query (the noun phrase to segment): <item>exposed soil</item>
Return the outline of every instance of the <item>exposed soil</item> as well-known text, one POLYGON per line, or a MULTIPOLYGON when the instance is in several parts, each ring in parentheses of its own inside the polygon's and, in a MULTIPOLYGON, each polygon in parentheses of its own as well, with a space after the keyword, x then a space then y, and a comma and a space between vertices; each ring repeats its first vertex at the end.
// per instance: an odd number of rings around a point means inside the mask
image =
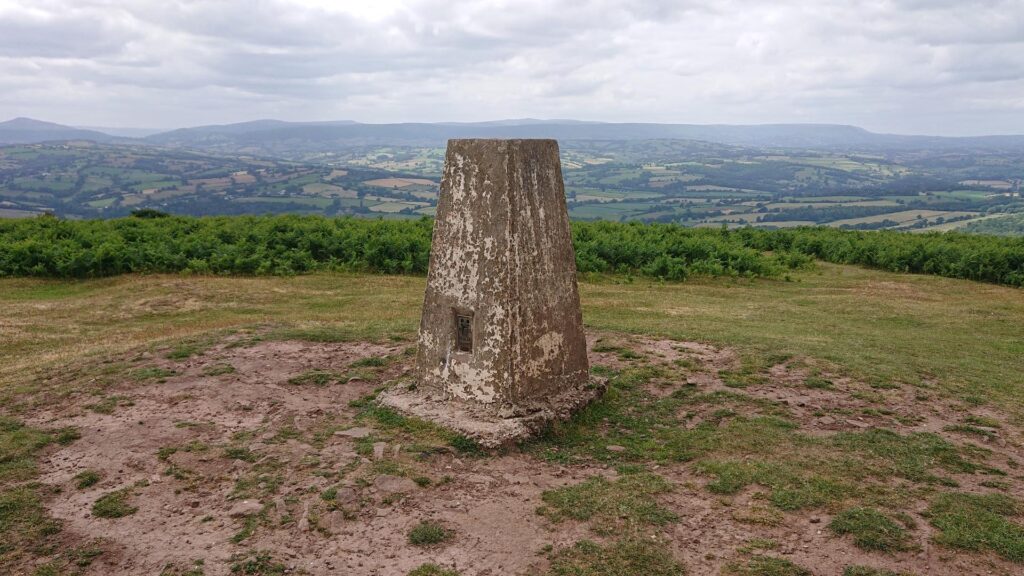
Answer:
MULTIPOLYGON (((161 368, 175 374, 138 381, 130 378, 104 394, 117 397, 111 413, 95 412, 98 396, 82 393, 25 416, 35 426, 78 426, 83 438, 43 457, 40 481, 62 490, 48 502, 49 512, 65 524, 65 531, 84 541, 99 538, 104 552, 85 571, 90 574, 158 574, 168 565, 185 567, 202 558, 206 575, 227 575, 236 554, 264 549, 299 574, 402 575, 428 561, 459 570, 466 576, 536 573, 545 570, 544 546, 564 547, 584 538, 600 540, 584 523, 566 521, 554 524, 536 513, 543 491, 580 482, 594 475, 615 476, 615 470, 598 465, 562 467, 514 449, 481 458, 446 449, 422 456, 408 446, 386 445, 369 454, 359 439, 374 422, 357 422, 354 401, 408 372, 412 362, 407 343, 313 343, 293 341, 262 341, 240 346, 230 338, 185 360, 169 360, 161 350, 132 357, 134 367, 161 368), (95 518, 90 508, 102 494, 128 487, 136 513, 117 519, 95 518), (427 519, 439 521, 455 532, 451 543, 425 549, 408 544, 408 530, 427 519), (344 375, 326 385, 288 383, 311 369, 344 375), (85 470, 99 471, 103 479, 94 486, 79 490, 73 477, 85 470), (388 356, 392 362, 372 370, 351 367, 356 360, 388 356), (407 474, 380 468, 382 462, 398 463, 407 474), (237 458, 225 457, 227 447, 249 450, 237 458), (233 543, 250 518, 252 534, 233 543), (320 494, 334 485, 333 507, 320 494), (429 477, 431 485, 419 487, 413 477, 429 477)), ((709 480, 686 463, 651 468, 677 486, 660 500, 681 519, 651 533, 666 542, 692 575, 714 575, 749 540, 771 538, 780 544, 775 553, 824 575, 841 574, 844 565, 859 564, 925 575, 1019 574, 1022 569, 991 554, 956 552, 931 544, 929 523, 919 517, 913 535, 920 549, 896 554, 867 553, 825 529, 830 517, 821 511, 788 513, 769 510, 753 488, 727 498, 713 495, 702 486, 709 480), (757 523, 765 514, 778 516, 775 522, 757 523)), ((789 359, 768 369, 766 380, 743 389, 746 394, 785 403, 803 431, 817 435, 881 425, 902 432, 931 430, 959 443, 972 441, 993 450, 992 465, 1024 460, 1019 436, 1003 426, 988 441, 943 430, 962 421, 964 406, 930 391, 908 387, 878 390, 815 366, 809 359, 789 359), (827 388, 809 388, 803 384, 812 370, 830 383, 827 388), (882 405, 887 412, 863 412, 882 405)), ((651 383, 651 392, 663 395, 682 385, 705 391, 728 390, 719 372, 737 370, 742 362, 734 351, 696 343, 602 334, 587 338, 592 349, 597 338, 636 352, 648 363, 689 366, 687 381, 651 383)), ((591 352, 591 364, 618 368, 631 362, 615 351, 591 352)), ((1016 478, 1007 492, 1021 499, 1021 482, 1016 478)), ((991 409, 971 412, 1005 419, 991 409)), ((976 489, 969 479, 962 489, 976 489)))

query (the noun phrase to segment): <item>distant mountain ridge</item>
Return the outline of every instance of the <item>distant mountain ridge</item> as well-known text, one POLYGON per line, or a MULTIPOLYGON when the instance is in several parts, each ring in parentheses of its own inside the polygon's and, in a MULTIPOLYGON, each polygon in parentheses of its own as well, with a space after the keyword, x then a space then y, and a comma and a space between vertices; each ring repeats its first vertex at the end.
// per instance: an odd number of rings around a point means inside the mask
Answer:
POLYGON ((100 142, 107 142, 115 139, 115 137, 98 131, 75 128, 58 124, 21 117, 4 122, 0 122, 0 144, 12 144, 33 143, 68 140, 88 140, 100 142))
POLYGON ((695 140, 727 145, 780 148, 849 150, 970 149, 1024 149, 1024 135, 1002 135, 967 137, 920 136, 874 133, 855 126, 834 124, 763 124, 759 125, 612 123, 565 120, 517 119, 477 122, 367 124, 351 121, 291 122, 271 119, 176 129, 139 138, 124 138, 100 132, 23 118, 0 123, 0 143, 23 143, 78 139, 104 141, 116 140, 166 146, 235 152, 241 151, 274 154, 290 149, 310 151, 365 145, 441 146, 450 138, 553 138, 561 140, 695 140))
POLYGON ((524 119, 487 122, 363 124, 356 122, 257 122, 181 129, 151 136, 145 140, 153 144, 187 147, 211 147, 265 148, 270 151, 283 145, 314 147, 365 145, 389 145, 440 146, 450 138, 553 138, 561 140, 695 140, 738 146, 823 149, 901 149, 1024 148, 1024 135, 965 137, 911 136, 873 133, 856 126, 821 124, 707 125, 685 124, 616 123, 524 119))

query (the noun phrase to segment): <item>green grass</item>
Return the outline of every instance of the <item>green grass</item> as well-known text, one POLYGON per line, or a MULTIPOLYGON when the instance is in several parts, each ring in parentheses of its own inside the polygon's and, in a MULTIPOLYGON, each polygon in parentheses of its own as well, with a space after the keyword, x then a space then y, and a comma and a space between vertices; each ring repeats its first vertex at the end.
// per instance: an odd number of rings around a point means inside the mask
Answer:
POLYGON ((872 429, 862 432, 847 432, 835 434, 830 443, 836 448, 850 451, 863 457, 873 475, 884 477, 890 475, 917 482, 944 483, 942 478, 936 475, 936 471, 952 473, 973 474, 977 472, 993 472, 989 467, 979 462, 988 452, 983 449, 957 446, 933 433, 916 432, 903 435, 884 429, 872 429))
POLYGON ((288 380, 288 384, 299 385, 304 385, 325 386, 343 381, 345 376, 337 372, 322 370, 308 370, 288 380))
MULTIPOLYGON (((626 284, 615 278, 586 281, 580 285, 586 325, 593 328, 713 342, 737 347, 746 354, 784 353, 812 357, 842 366, 851 375, 874 381, 927 386, 965 398, 975 397, 1010 410, 1024 422, 1024 342, 1014 319, 1024 316, 1024 302, 1018 289, 926 276, 893 274, 848 266, 820 264, 817 270, 791 272, 795 282, 696 279, 678 285, 639 280, 626 284)), ((416 277, 323 273, 292 278, 131 276, 71 282, 22 279, 0 279, 0 303, 15 326, 33 325, 31 332, 15 329, 0 348, 0 395, 33 388, 33 375, 67 366, 72 357, 125 351, 147 344, 195 338, 213 330, 251 326, 270 318, 283 325, 271 331, 270 337, 332 342, 360 339, 383 340, 392 335, 412 336, 418 321, 424 280, 416 277), (203 305, 194 310, 148 310, 144 303, 163 300, 173 303, 185 290, 203 305)))
POLYGON ((252 515, 244 517, 242 528, 231 537, 230 541, 235 544, 239 544, 251 537, 255 534, 256 528, 265 520, 261 517, 261 513, 256 515, 252 515))
POLYGON ((922 276, 892 274, 852 267, 820 264, 818 271, 791 273, 796 282, 700 280, 666 285, 650 282, 582 284, 581 289, 585 323, 593 328, 722 343, 752 352, 769 353, 783 352, 823 360, 842 367, 850 375, 870 381, 933 387, 961 398, 980 397, 984 402, 1012 411, 1019 422, 1024 422, 1024 343, 1015 319, 1024 317, 1024 301, 1017 290, 969 282, 922 276))
POLYGON ((724 370, 719 372, 719 376, 722 380, 724 385, 728 387, 741 389, 754 385, 763 384, 768 380, 764 372, 770 366, 772 358, 767 358, 760 355, 752 355, 748 354, 743 357, 741 367, 736 370, 724 370))
POLYGON ((88 488, 98 483, 102 477, 100 473, 92 470, 86 470, 76 475, 74 479, 76 482, 76 488, 80 489, 80 490, 88 488))
POLYGON ((259 457, 257 454, 244 447, 230 446, 224 449, 223 454, 225 458, 247 462, 255 462, 259 457))
POLYGON ((973 435, 980 437, 986 440, 994 440, 998 435, 995 431, 985 428, 983 428, 969 424, 957 424, 955 425, 948 425, 943 428, 944 431, 973 435))
POLYGON ((969 415, 964 418, 965 423, 973 425, 994 428, 999 428, 1002 426, 1001 422, 993 418, 984 416, 974 415, 969 415))
POLYGON ((537 511, 555 523, 567 518, 589 522, 592 529, 601 534, 617 533, 643 525, 663 525, 677 520, 677 516, 660 505, 654 497, 672 490, 671 484, 659 476, 643 472, 625 475, 614 481, 609 481, 602 477, 593 477, 579 484, 547 491, 542 494, 544 505, 537 511))
POLYGON ((115 519, 131 515, 137 512, 138 508, 129 503, 130 489, 122 489, 105 494, 95 501, 91 509, 93 516, 100 518, 115 519))
POLYGON ((119 396, 108 396, 94 403, 84 406, 88 409, 101 414, 112 414, 119 405, 131 405, 131 402, 119 396))
POLYGON ((25 426, 18 421, 11 418, 0 416, 0 482, 7 482, 27 480, 35 476, 36 470, 34 456, 43 448, 55 441, 54 435, 45 431, 25 426))
POLYGON ((975 551, 990 550, 1011 561, 1024 563, 1024 527, 1018 519, 1024 509, 1020 503, 1007 496, 1000 494, 983 495, 963 493, 945 493, 935 497, 925 513, 932 525, 940 531, 935 537, 936 542, 948 547, 975 551))
POLYGON ((230 500, 247 499, 262 499, 275 494, 284 482, 284 476, 282 472, 284 465, 274 458, 265 458, 255 463, 251 469, 236 480, 232 492, 229 496, 230 500))
POLYGON ((851 534, 855 545, 865 550, 889 552, 903 551, 910 548, 910 536, 904 528, 879 511, 871 508, 852 508, 843 511, 834 517, 828 526, 831 531, 839 535, 851 534))
POLYGON ((889 570, 857 565, 844 567, 843 576, 913 576, 912 574, 903 572, 896 572, 889 570))
POLYGON ((731 562, 722 569, 722 576, 814 576, 811 571, 790 561, 780 558, 759 555, 755 555, 745 560, 739 560, 731 562))
POLYGON ((217 376, 234 373, 236 372, 235 366, 225 363, 219 363, 208 366, 203 369, 203 374, 206 376, 217 376))
POLYGON ((61 524, 47 516, 39 491, 31 486, 3 486, 0 490, 0 568, 9 563, 16 563, 33 557, 38 553, 45 554, 45 550, 52 537, 61 531, 61 524))
POLYGON ((68 445, 81 438, 81 434, 75 427, 66 427, 56 431, 54 438, 57 443, 61 445, 68 445))
POLYGON ((751 442, 758 436, 766 440, 765 450, 778 449, 780 453, 773 456, 761 449, 757 458, 734 459, 738 455, 751 454, 756 444, 727 460, 717 459, 700 462, 697 467, 714 478, 707 486, 713 493, 732 494, 753 483, 770 488, 769 501, 783 510, 820 507, 853 498, 887 504, 896 503, 907 495, 892 483, 892 478, 901 478, 923 484, 947 484, 951 481, 941 472, 970 474, 991 469, 978 462, 985 457, 979 451, 955 446, 935 434, 925 433, 900 434, 884 429, 840 433, 828 438, 806 437, 795 430, 767 437, 768 429, 748 429, 742 435, 730 441, 740 447, 744 441, 751 442))
POLYGON ((670 551, 662 544, 646 539, 626 539, 604 546, 588 540, 581 541, 570 547, 550 553, 551 565, 547 576, 682 576, 686 574, 684 566, 674 559, 670 551))
POLYGON ((169 564, 164 567, 160 573, 160 576, 204 576, 205 572, 204 567, 205 562, 202 560, 196 560, 190 565, 182 566, 175 564, 169 564))
POLYGON ((478 457, 485 455, 485 449, 476 441, 470 438, 460 434, 453 434, 448 439, 448 444, 462 455, 478 457))
POLYGON ((270 552, 262 551, 254 551, 235 556, 231 560, 232 563, 230 569, 232 575, 241 576, 282 576, 288 572, 287 566, 275 560, 270 552))
POLYGON ((358 332, 341 327, 323 326, 317 326, 313 327, 281 329, 273 332, 271 337, 282 340, 297 340, 310 342, 327 343, 335 343, 348 342, 359 339, 358 332))
POLYGON ((0 572, 6 565, 29 561, 36 556, 45 556, 53 543, 52 538, 61 531, 61 524, 47 515, 43 503, 43 487, 31 481, 37 476, 37 469, 35 459, 39 452, 59 440, 59 433, 50 432, 26 426, 12 418, 0 416, 0 572))
POLYGON ((635 360, 642 359, 643 355, 623 346, 602 342, 600 339, 595 345, 592 350, 599 353, 615 353, 621 360, 635 360))
POLYGON ((437 564, 429 563, 421 565, 408 573, 407 576, 459 576, 459 572, 443 568, 437 564))
POLYGON ((710 492, 720 494, 735 494, 747 486, 755 484, 769 488, 768 501, 781 510, 794 510, 821 507, 835 503, 854 495, 855 489, 852 482, 840 475, 834 476, 823 466, 805 470, 799 463, 786 461, 774 462, 763 459, 755 462, 718 461, 712 460, 699 463, 698 469, 715 478, 705 486, 710 492))
POLYGON ((363 439, 356 449, 365 455, 370 453, 372 441, 385 440, 401 443, 409 451, 427 454, 434 452, 443 447, 450 446, 463 455, 470 457, 482 457, 486 452, 473 440, 430 422, 417 418, 403 415, 389 408, 378 406, 375 402, 376 392, 349 403, 351 407, 360 409, 356 419, 360 422, 372 421, 378 430, 371 438, 363 439))
MULTIPOLYGON (((95 545, 86 545, 88 546, 66 548, 50 560, 36 566, 33 576, 60 576, 64 574, 70 574, 77 575, 82 573, 81 569, 89 567, 97 557, 103 555, 103 549, 95 545)), ((188 573, 183 576, 192 576, 188 573)))
POLYGON ((362 358, 351 363, 350 367, 354 368, 369 367, 383 367, 388 365, 393 360, 385 355, 384 357, 370 357, 362 358))
POLYGON ((882 429, 838 433, 827 437, 804 434, 788 416, 785 406, 752 398, 741 392, 696 393, 688 386, 677 387, 669 396, 653 396, 643 385, 676 379, 666 368, 635 367, 616 372, 601 371, 610 375, 609 392, 566 422, 557 424, 543 436, 524 447, 542 459, 569 464, 589 460, 622 463, 695 461, 695 468, 709 478, 706 488, 713 493, 729 495, 753 484, 768 488, 768 501, 781 510, 829 507, 849 499, 891 505, 906 499, 908 490, 892 480, 897 477, 925 485, 950 483, 949 474, 997 473, 983 463, 988 454, 981 449, 959 447, 932 433, 901 434, 882 429), (703 422, 687 428, 682 414, 703 413, 703 422), (609 452, 608 445, 622 446, 623 451, 609 452))
POLYGON ((146 367, 133 370, 130 372, 132 379, 139 381, 143 381, 155 379, 161 382, 168 378, 177 374, 175 371, 159 367, 146 367))
POLYGON ((410 544, 422 547, 429 547, 444 543, 451 540, 454 536, 454 532, 437 522, 427 520, 421 522, 411 529, 408 534, 408 540, 410 544))
POLYGON ((191 340, 177 343, 173 347, 167 354, 165 358, 173 360, 183 360, 202 353, 209 348, 212 343, 209 339, 205 339, 191 340))
POLYGON ((749 554, 759 550, 774 550, 778 548, 779 544, 775 540, 769 539, 756 538, 749 541, 741 547, 737 549, 740 553, 749 554))
POLYGON ((828 390, 834 387, 832 381, 818 376, 811 376, 806 378, 804 382, 805 386, 812 389, 817 389, 828 390))
MULTIPOLYGON (((850 507, 882 509, 891 518, 940 489, 976 475, 972 482, 1014 493, 1020 472, 995 470, 985 449, 970 446, 970 437, 949 441, 939 435, 872 429, 818 437, 801 431, 787 406, 747 396, 772 363, 791 356, 810 358, 833 374, 908 389, 924 402, 963 401, 1012 412, 1017 422, 967 415, 962 425, 999 430, 1000 437, 1012 438, 1024 410, 1024 352, 1016 319, 1024 317, 1020 290, 939 278, 891 274, 823 264, 815 271, 793 272, 795 282, 702 280, 673 284, 599 277, 580 285, 588 328, 621 332, 614 338, 628 341, 630 333, 695 340, 736 347, 744 363, 730 378, 749 388, 703 395, 684 383, 692 367, 656 365, 656 357, 637 359, 620 372, 594 367, 612 381, 605 397, 522 448, 533 456, 561 464, 671 466, 685 461, 706 480, 707 497, 729 502, 729 496, 751 486, 764 495, 765 524, 777 523, 781 511, 820 508, 836 513, 850 507), (623 452, 608 451, 608 445, 624 446, 623 452)), ((133 276, 75 282, 0 279, 0 302, 12 327, 0 348, 0 404, 13 414, 85 391, 106 399, 107 389, 89 387, 97 375, 112 385, 135 385, 175 374, 155 366, 132 367, 118 357, 243 329, 253 340, 292 337, 321 341, 409 339, 415 332, 423 286, 421 278, 339 274, 319 274, 290 278, 248 278, 133 276), (184 291, 201 309, 172 306, 184 291), (152 301, 172 304, 147 309, 152 301)), ((995 551, 1013 558, 1021 524, 1020 516, 964 504, 935 508, 929 518, 946 546, 995 551)), ((374 440, 403 445, 403 455, 427 456, 448 446, 478 457, 488 455, 471 442, 430 424, 379 408, 366 399, 357 403, 359 421, 372 424, 374 440)), ((73 442, 77 431, 47 432, 22 428, 4 421, 0 428, 0 483, 32 481, 37 451, 56 441, 73 442)), ((269 461, 238 479, 235 497, 266 497, 283 485, 283 465, 269 461)), ((20 483, 11 505, 21 518, 37 518, 17 529, 26 534, 48 530, 39 488, 20 483)), ((880 415, 896 391, 865 388, 854 392, 880 415)))

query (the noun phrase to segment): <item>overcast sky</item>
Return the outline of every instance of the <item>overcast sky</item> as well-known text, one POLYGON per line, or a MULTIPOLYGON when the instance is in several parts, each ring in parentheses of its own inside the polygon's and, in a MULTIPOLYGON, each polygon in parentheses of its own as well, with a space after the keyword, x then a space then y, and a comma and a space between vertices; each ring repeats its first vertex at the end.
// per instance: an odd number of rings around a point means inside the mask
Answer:
POLYGON ((165 128, 256 119, 397 121, 470 121, 527 117, 632 122, 722 123, 819 122, 853 124, 881 132, 940 134, 1024 133, 1024 0, 763 0, 519 0, 497 1, 423 0, 194 0, 0 0, 0 120, 21 115, 73 125, 165 128))

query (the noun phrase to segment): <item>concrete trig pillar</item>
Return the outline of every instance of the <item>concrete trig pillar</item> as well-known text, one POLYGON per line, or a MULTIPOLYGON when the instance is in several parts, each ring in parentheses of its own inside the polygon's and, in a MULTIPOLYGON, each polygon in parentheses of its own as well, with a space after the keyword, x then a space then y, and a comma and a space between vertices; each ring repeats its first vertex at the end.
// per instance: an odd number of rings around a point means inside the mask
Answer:
POLYGON ((576 269, 556 140, 480 140, 449 140, 434 230, 429 272, 420 329, 415 383, 394 388, 382 395, 383 404, 435 421, 469 435, 486 445, 495 445, 530 434, 550 419, 564 417, 602 392, 603 385, 590 379, 576 277, 576 269))

